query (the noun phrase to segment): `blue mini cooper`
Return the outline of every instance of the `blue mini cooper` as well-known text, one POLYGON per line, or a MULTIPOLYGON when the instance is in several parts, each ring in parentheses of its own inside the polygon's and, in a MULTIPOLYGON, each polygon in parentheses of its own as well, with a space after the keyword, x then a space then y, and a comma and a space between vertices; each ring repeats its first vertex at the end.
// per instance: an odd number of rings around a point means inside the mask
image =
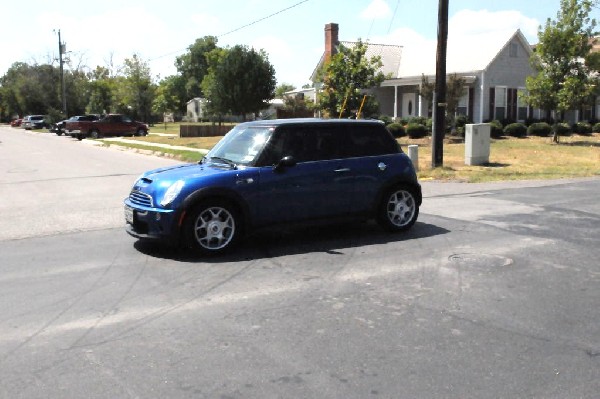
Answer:
POLYGON ((248 232, 265 226, 355 218, 359 220, 375 218, 383 228, 392 231, 408 230, 417 219, 422 198, 421 189, 412 163, 383 124, 377 121, 351 120, 292 119, 248 122, 237 125, 198 163, 151 170, 140 176, 124 202, 127 233, 139 239, 156 239, 183 244, 203 254, 217 254, 229 250, 248 232))

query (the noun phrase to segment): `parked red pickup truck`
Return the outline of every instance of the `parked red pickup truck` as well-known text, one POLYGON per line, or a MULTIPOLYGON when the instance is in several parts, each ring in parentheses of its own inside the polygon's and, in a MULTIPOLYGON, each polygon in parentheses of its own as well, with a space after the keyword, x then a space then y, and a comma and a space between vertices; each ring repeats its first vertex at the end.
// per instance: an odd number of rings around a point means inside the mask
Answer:
POLYGON ((118 136, 133 135, 144 136, 148 134, 149 127, 146 124, 132 120, 130 117, 119 114, 109 114, 102 118, 94 121, 76 120, 72 121, 68 120, 65 125, 65 133, 80 140, 84 138, 97 138, 109 136, 118 136))

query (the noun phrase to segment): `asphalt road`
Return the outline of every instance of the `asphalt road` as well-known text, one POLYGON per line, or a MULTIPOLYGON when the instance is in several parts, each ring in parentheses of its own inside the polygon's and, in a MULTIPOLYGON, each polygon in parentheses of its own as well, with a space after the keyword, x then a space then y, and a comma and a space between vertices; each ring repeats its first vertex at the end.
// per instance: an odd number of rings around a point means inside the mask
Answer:
POLYGON ((140 171, 175 161, 104 148, 53 135, 0 127, 0 398, 568 398, 598 398, 600 390, 600 202, 600 179, 482 184, 424 182, 425 197, 419 220, 409 234, 389 235, 372 223, 266 232, 250 237, 234 255, 206 260, 136 242, 123 232, 122 200, 140 171))

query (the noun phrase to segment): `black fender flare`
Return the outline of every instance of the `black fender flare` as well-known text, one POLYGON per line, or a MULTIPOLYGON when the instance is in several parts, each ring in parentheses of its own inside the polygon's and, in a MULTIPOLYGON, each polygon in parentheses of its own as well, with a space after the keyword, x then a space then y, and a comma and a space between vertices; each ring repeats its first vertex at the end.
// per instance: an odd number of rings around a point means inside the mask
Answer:
POLYGON ((420 207, 422 203, 422 192, 421 187, 419 183, 415 181, 408 181, 404 178, 399 176, 395 178, 390 180, 383 186, 380 189, 376 196, 374 203, 372 204, 371 211, 373 215, 376 215, 377 209, 383 198, 384 194, 394 186, 405 186, 411 189, 415 196, 416 204, 420 207))
POLYGON ((178 226, 181 228, 187 212, 202 201, 216 198, 228 201, 238 208, 243 218, 243 225, 249 227, 252 223, 249 206, 243 197, 231 189, 215 187, 208 187, 197 190, 190 194, 182 201, 181 210, 178 216, 178 226))

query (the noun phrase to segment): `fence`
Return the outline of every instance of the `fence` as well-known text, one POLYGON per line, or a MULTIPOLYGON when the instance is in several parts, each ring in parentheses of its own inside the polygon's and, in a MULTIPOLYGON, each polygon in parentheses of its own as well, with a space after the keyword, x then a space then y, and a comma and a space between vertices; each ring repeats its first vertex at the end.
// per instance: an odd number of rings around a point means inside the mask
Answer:
POLYGON ((232 129, 233 125, 189 125, 181 124, 179 136, 182 137, 208 137, 221 136, 225 135, 228 131, 232 129))

